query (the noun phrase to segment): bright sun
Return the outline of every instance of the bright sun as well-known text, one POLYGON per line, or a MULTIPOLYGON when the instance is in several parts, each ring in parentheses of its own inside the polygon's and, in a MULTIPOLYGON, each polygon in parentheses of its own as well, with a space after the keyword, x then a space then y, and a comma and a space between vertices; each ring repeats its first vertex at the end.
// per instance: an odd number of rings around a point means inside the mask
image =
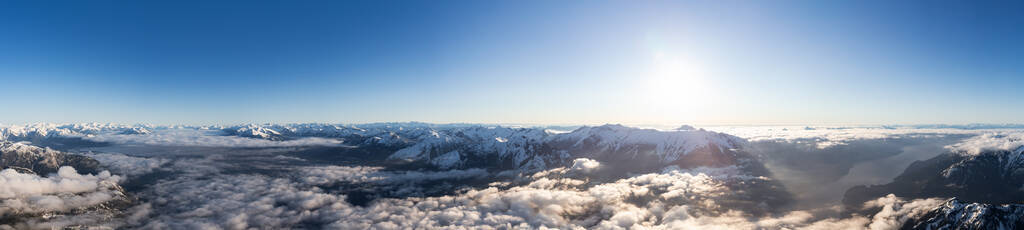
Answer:
POLYGON ((646 80, 643 94, 645 98, 644 103, 655 115, 672 120, 691 121, 696 119, 696 114, 712 102, 702 71, 697 63, 680 57, 661 53, 655 56, 652 70, 646 80))

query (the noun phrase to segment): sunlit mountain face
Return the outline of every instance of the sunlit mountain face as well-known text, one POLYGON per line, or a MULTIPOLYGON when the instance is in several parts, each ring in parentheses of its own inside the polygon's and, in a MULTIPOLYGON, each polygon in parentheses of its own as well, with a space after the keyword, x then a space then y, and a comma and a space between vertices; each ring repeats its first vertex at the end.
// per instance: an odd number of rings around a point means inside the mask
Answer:
POLYGON ((520 127, 460 124, 386 123, 353 125, 301 124, 222 126, 132 126, 94 123, 63 125, 53 124, 11 125, 0 127, 0 229, 104 228, 133 229, 541 229, 1012 229, 1024 227, 1022 198, 1024 131, 1015 126, 761 127, 752 126, 651 129, 614 125, 566 127, 520 127))

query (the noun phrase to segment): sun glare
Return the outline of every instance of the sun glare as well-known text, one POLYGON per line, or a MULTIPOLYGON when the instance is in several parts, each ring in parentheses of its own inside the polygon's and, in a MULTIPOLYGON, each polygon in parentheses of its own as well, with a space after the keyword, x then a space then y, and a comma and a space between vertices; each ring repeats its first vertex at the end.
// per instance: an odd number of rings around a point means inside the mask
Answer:
POLYGON ((674 55, 659 53, 654 56, 651 72, 646 79, 642 94, 646 96, 643 104, 649 109, 665 115, 664 119, 683 121, 691 121, 697 118, 696 114, 713 101, 709 94, 709 90, 699 64, 691 60, 674 55))

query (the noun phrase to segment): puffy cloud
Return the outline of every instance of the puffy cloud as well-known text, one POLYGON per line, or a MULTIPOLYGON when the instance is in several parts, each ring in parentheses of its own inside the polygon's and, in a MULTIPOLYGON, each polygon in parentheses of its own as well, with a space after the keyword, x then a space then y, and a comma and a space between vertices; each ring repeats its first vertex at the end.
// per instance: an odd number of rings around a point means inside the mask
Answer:
POLYGON ((965 154, 976 155, 985 151, 998 150, 1015 150, 1024 146, 1024 131, 1003 131, 1001 132, 989 132, 964 140, 963 142, 948 146, 946 148, 965 154))
POLYGON ((578 158, 573 161, 571 168, 572 170, 584 172, 590 172, 597 169, 599 166, 600 168, 600 162, 591 159, 585 158, 578 158))
POLYGON ((501 189, 497 188, 473 189, 453 195, 432 197, 383 198, 363 207, 346 203, 346 194, 334 194, 315 186, 328 181, 338 180, 361 181, 404 181, 416 178, 447 178, 465 173, 452 171, 418 174, 382 172, 379 168, 365 167, 326 167, 311 169, 304 177, 321 174, 321 178, 295 180, 252 175, 224 175, 204 180, 182 179, 161 182, 153 186, 148 195, 159 197, 152 205, 157 211, 143 228, 195 228, 214 227, 232 229, 243 229, 250 226, 277 227, 324 224, 343 229, 362 228, 420 227, 429 229, 456 226, 483 229, 499 227, 532 228, 544 227, 563 228, 656 226, 668 204, 687 203, 694 199, 702 201, 689 204, 695 212, 704 212, 717 206, 711 198, 729 195, 723 186, 708 175, 688 173, 676 170, 665 173, 648 174, 588 187, 579 181, 571 179, 539 179, 527 185, 501 189), (630 199, 645 197, 655 200, 647 204, 637 204, 630 199))
POLYGON ((121 178, 106 171, 101 172, 97 175, 88 174, 84 175, 78 174, 74 168, 67 166, 59 168, 57 173, 48 177, 42 177, 34 174, 18 172, 12 169, 6 169, 0 172, 0 207, 0 216, 8 214, 49 212, 54 211, 67 211, 75 208, 88 207, 112 200, 119 196, 124 195, 118 190, 117 183, 121 178))
MULTIPOLYGON (((823 218, 806 211, 795 211, 776 215, 758 216, 736 209, 723 208, 719 201, 733 198, 734 192, 715 176, 685 170, 671 169, 665 172, 645 174, 604 183, 588 183, 578 179, 538 177, 530 183, 503 189, 495 187, 468 190, 451 195, 431 197, 382 198, 362 207, 345 202, 347 194, 330 192, 319 187, 320 180, 309 181, 254 175, 225 175, 204 179, 182 179, 160 182, 147 192, 158 198, 137 208, 146 221, 136 221, 127 227, 185 229, 208 228, 245 229, 251 227, 279 228, 299 226, 323 226, 340 229, 435 229, 450 228, 483 229, 740 229, 889 229, 935 205, 935 200, 917 200, 908 202, 891 196, 870 202, 870 207, 881 207, 882 211, 873 216, 855 216, 847 218, 823 218)), ((383 176, 362 176, 381 172, 377 168, 366 167, 327 169, 338 176, 334 179, 373 181, 385 180, 383 176)))
POLYGON ((867 208, 882 208, 879 212, 869 217, 855 215, 845 218, 826 218, 816 217, 809 211, 794 211, 778 216, 752 217, 736 210, 730 210, 718 215, 695 215, 685 206, 674 206, 663 214, 662 223, 651 228, 654 229, 806 229, 810 230, 841 229, 863 229, 886 230, 899 229, 906 220, 918 217, 941 204, 942 200, 934 199, 923 199, 908 201, 890 195, 867 203, 867 208))
POLYGON ((908 202, 901 199, 890 193, 889 195, 866 203, 865 206, 870 207, 881 207, 881 211, 874 215, 872 222, 868 225, 870 229, 876 230, 889 229, 897 229, 901 227, 903 223, 912 218, 921 216, 927 212, 937 207, 945 201, 938 199, 919 199, 908 202))
MULTIPOLYGON (((818 217, 812 211, 797 211, 761 216, 730 205, 729 200, 745 199, 729 187, 730 183, 762 179, 738 174, 735 168, 666 169, 662 172, 636 175, 602 182, 578 171, 600 167, 600 162, 577 158, 572 166, 537 173, 529 177, 527 183, 514 186, 475 188, 440 196, 381 198, 364 205, 349 204, 347 190, 332 190, 334 182, 413 185, 424 181, 482 177, 489 174, 482 170, 416 171, 390 171, 380 167, 354 166, 322 166, 293 168, 298 174, 282 177, 268 175, 225 173, 218 171, 198 171, 170 179, 157 181, 139 194, 146 202, 135 205, 113 220, 93 214, 64 216, 50 219, 30 219, 12 227, 23 228, 45 228, 83 224, 116 228, 171 229, 226 229, 312 227, 347 229, 399 229, 414 228, 431 229, 454 228, 479 229, 818 229, 890 229, 938 204, 936 200, 905 201, 892 196, 869 202, 868 207, 882 207, 878 215, 841 218, 818 217)), ((120 178, 103 172, 99 175, 79 175, 66 166, 58 173, 48 178, 6 170, 2 172, 4 183, 36 186, 0 186, 2 199, 27 201, 32 196, 49 196, 61 199, 58 206, 83 207, 107 200, 102 194, 111 194, 113 190, 104 190, 104 183, 116 183, 120 178)), ((206 167, 221 167, 210 161, 176 161, 162 166, 183 171, 206 167)), ((147 160, 113 154, 111 158, 125 163, 130 172, 147 160)), ((36 207, 47 207, 47 199, 37 199, 36 207)))

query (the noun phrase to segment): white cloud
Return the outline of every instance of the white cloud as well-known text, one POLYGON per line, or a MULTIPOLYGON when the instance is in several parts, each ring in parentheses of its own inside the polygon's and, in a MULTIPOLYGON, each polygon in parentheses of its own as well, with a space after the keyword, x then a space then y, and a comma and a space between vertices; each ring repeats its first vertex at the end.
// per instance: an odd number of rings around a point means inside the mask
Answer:
MULTIPOLYGON (((51 219, 32 219, 15 226, 21 228, 44 228, 84 223, 118 228, 171 229, 214 229, 283 228, 302 226, 322 226, 339 229, 430 229, 453 228, 480 229, 737 229, 889 229, 938 205, 938 200, 905 201, 892 196, 869 202, 867 206, 883 208, 874 216, 855 216, 843 219, 818 217, 809 211, 795 211, 772 216, 756 216, 744 211, 728 207, 723 201, 742 199, 725 184, 754 179, 735 174, 735 169, 727 168, 683 170, 670 167, 663 172, 637 175, 613 181, 595 182, 575 171, 598 168, 601 164, 588 159, 578 159, 574 167, 536 173, 528 183, 511 187, 470 189, 450 195, 432 197, 380 198, 364 207, 347 203, 347 194, 326 190, 319 186, 339 181, 373 183, 414 183, 430 180, 488 176, 484 170, 413 171, 386 171, 378 167, 325 166, 296 168, 301 174, 288 178, 241 174, 222 174, 216 171, 179 177, 158 182, 140 194, 151 199, 127 210, 122 217, 112 220, 93 215, 69 216, 51 219)), ((120 178, 104 173, 97 175, 80 175, 65 166, 57 175, 46 178, 6 170, 0 173, 5 183, 30 186, 0 186, 2 199, 37 203, 15 207, 67 207, 82 207, 106 201, 112 191, 104 189, 104 183, 116 183, 120 178), (61 202, 27 198, 34 197, 61 198, 61 202)), ((139 159, 121 155, 112 155, 128 164, 131 172, 139 159)), ((188 161, 192 168, 200 168, 207 161, 188 161)), ((176 170, 186 164, 164 164, 176 170)))
POLYGON ((441 171, 380 171, 384 168, 378 167, 356 166, 355 167, 343 166, 320 166, 299 169, 303 174, 302 180, 306 183, 316 185, 338 182, 346 182, 363 183, 367 182, 384 183, 420 183, 434 180, 451 179, 461 179, 478 177, 482 177, 488 175, 487 170, 479 169, 453 170, 441 171))
POLYGON ((788 228, 799 229, 886 229, 892 223, 920 213, 935 202, 907 202, 890 196, 868 204, 884 208, 876 217, 856 217, 841 219, 816 217, 808 211, 795 211, 778 216, 758 217, 739 210, 724 210, 718 201, 730 199, 733 194, 716 176, 682 170, 669 170, 663 173, 644 174, 615 181, 590 185, 579 179, 538 177, 530 183, 505 189, 496 188, 472 189, 452 195, 434 197, 382 198, 364 207, 346 203, 346 194, 336 194, 314 186, 331 180, 380 181, 395 177, 421 178, 441 173, 418 175, 381 173, 380 168, 368 167, 311 168, 308 174, 321 176, 317 179, 296 181, 290 179, 251 175, 222 175, 204 180, 180 179, 158 183, 151 190, 157 198, 154 203, 143 204, 148 212, 146 221, 139 221, 135 227, 182 229, 210 228, 243 229, 254 226, 276 228, 309 225, 340 229, 401 229, 414 228, 429 229, 452 228, 483 229, 537 229, 548 228, 571 229, 770 229, 788 228), (638 203, 631 200, 638 198, 650 200, 638 203))
POLYGON ((571 167, 571 171, 572 170, 578 171, 586 173, 595 170, 599 167, 600 167, 600 162, 591 159, 585 158, 580 158, 573 160, 573 163, 571 167))
POLYGON ((35 213, 53 211, 65 211, 76 208, 93 206, 113 199, 121 193, 115 188, 121 178, 104 171, 96 175, 88 174, 84 175, 78 174, 74 167, 64 166, 59 169, 57 173, 48 177, 43 177, 33 174, 20 173, 12 169, 6 169, 0 172, 0 216, 15 213, 35 213))
POLYGON ((963 142, 948 146, 946 148, 965 154, 976 155, 984 151, 999 150, 1015 150, 1024 146, 1024 131, 1002 131, 1000 132, 989 132, 964 140, 963 142))
POLYGON ((918 217, 942 204, 945 201, 938 199, 921 199, 907 202, 891 194, 886 197, 880 198, 876 200, 867 202, 865 206, 872 207, 882 207, 881 211, 874 215, 872 222, 868 225, 870 229, 876 230, 889 229, 898 229, 908 220, 914 217, 918 217))
POLYGON ((718 126, 705 129, 731 134, 752 141, 783 141, 812 144, 818 148, 826 148, 839 145, 845 145, 852 141, 894 138, 925 137, 938 137, 957 134, 968 135, 976 135, 985 133, 1006 131, 1006 129, 968 129, 946 128, 882 127, 832 127, 824 126, 820 127, 800 126, 718 126))
MULTIPOLYGON (((224 229, 320 227, 343 229, 429 229, 452 228, 483 229, 540 229, 545 228, 578 229, 891 229, 939 204, 934 199, 906 201, 890 196, 869 202, 868 206, 882 208, 876 215, 842 218, 817 216, 814 210, 801 210, 764 216, 755 215, 759 210, 735 208, 733 200, 757 204, 728 185, 770 178, 744 176, 736 167, 684 169, 668 168, 661 172, 633 175, 619 179, 594 179, 605 169, 599 161, 583 158, 575 159, 570 167, 551 169, 486 188, 468 188, 432 197, 416 197, 380 198, 363 206, 346 202, 352 193, 343 189, 335 190, 334 182, 363 183, 370 187, 387 186, 415 189, 426 183, 441 180, 483 178, 493 175, 482 169, 435 171, 396 171, 370 166, 310 166, 280 165, 280 172, 298 172, 277 177, 266 174, 246 174, 233 169, 239 166, 224 155, 212 154, 199 158, 180 158, 175 160, 136 157, 117 154, 89 153, 114 172, 131 176, 141 175, 162 167, 182 174, 156 182, 138 194, 147 202, 137 204, 115 220, 104 221, 102 216, 74 215, 45 220, 30 219, 15 227, 67 226, 76 223, 94 223, 114 227, 154 229, 224 229)), ((105 172, 95 176, 71 173, 63 168, 57 175, 46 178, 6 170, 2 172, 5 186, 0 186, 1 212, 37 212, 89 206, 110 200, 118 194, 108 186, 122 180, 105 172)), ((126 144, 186 146, 256 147, 311 145, 340 145, 341 141, 333 139, 303 139, 292 141, 275 141, 227 136, 199 130, 159 130, 149 135, 90 135, 86 139, 126 144)), ((939 131, 872 129, 844 129, 825 131, 813 130, 749 133, 754 140, 817 141, 817 146, 822 148, 861 139, 897 138, 918 135, 971 134, 979 131, 939 131)), ((1005 146, 1002 142, 986 140, 962 146, 1005 146)))
POLYGON ((135 176, 149 173, 170 161, 170 160, 162 158, 147 158, 130 156, 118 153, 83 153, 82 155, 90 157, 100 162, 102 166, 120 175, 135 176))

